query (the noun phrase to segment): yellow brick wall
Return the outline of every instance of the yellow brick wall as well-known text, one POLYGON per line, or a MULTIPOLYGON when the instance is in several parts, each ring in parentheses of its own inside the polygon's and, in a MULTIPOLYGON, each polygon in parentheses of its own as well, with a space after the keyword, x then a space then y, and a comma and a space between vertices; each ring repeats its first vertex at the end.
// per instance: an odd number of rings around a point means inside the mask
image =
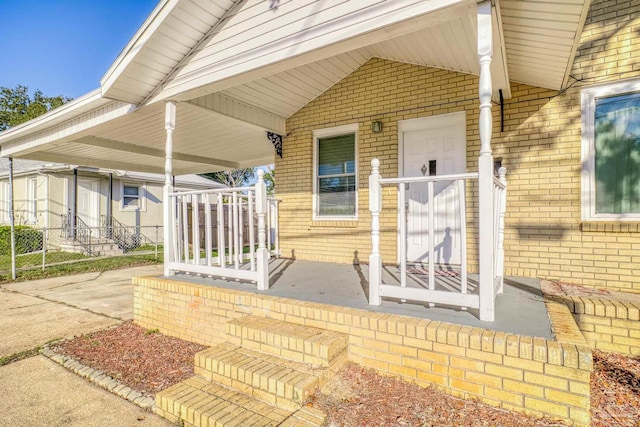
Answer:
POLYGON ((619 301, 594 298, 559 297, 572 313, 576 323, 590 347, 609 352, 615 352, 633 356, 640 356, 640 304, 626 301, 619 301))
MULTIPOLYGON (((366 261, 370 252, 370 227, 371 219, 368 209, 368 179, 371 169, 370 163, 374 157, 380 160, 382 177, 395 177, 398 173, 398 121, 439 114, 466 111, 468 156, 467 163, 471 168, 475 164, 479 146, 477 131, 477 77, 468 75, 374 58, 287 120, 288 135, 284 142, 283 159, 277 159, 278 180, 276 186, 277 197, 282 198, 280 232, 283 255, 323 261, 351 262, 355 259, 366 261), (359 124, 357 161, 358 181, 358 221, 325 221, 312 219, 313 161, 313 130, 355 123, 359 124), (373 120, 383 121, 383 132, 376 134, 371 132, 370 125, 373 120)), ((381 247, 384 262, 395 262, 397 220, 395 215, 396 199, 395 188, 384 187, 383 204, 387 207, 381 217, 382 242, 381 247)))
POLYGON ((424 386, 435 385, 457 396, 479 399, 491 405, 561 419, 577 425, 590 425, 590 374, 593 368, 591 350, 585 346, 539 338, 534 338, 422 319, 294 300, 247 292, 150 277, 135 277, 134 281, 134 321, 145 328, 157 328, 163 333, 207 345, 217 344, 225 340, 225 322, 247 315, 267 317, 297 324, 322 328, 347 334, 349 338, 348 356, 350 360, 385 374, 395 375, 424 386))
MULTIPOLYGON (((493 151, 508 170, 508 200, 505 237, 506 274, 543 278, 630 292, 640 292, 640 223, 581 223, 581 130, 580 89, 590 84, 640 76, 637 58, 640 54, 633 31, 640 23, 640 18, 633 18, 628 1, 596 1, 592 3, 566 92, 561 92, 517 84, 512 85, 512 98, 505 101, 504 133, 500 131, 499 106, 493 106, 493 151)), ((276 161, 278 176, 276 191, 281 200, 281 244, 284 256, 325 261, 348 262, 368 259, 370 244, 367 182, 372 157, 380 158, 382 177, 398 176, 398 121, 460 111, 467 112, 467 171, 476 171, 479 146, 478 121, 477 77, 448 71, 373 58, 287 120, 288 137, 284 141, 283 158, 276 161), (312 220, 313 130, 352 123, 359 124, 358 159, 358 221, 328 222, 312 220), (371 134, 370 123, 374 120, 383 121, 383 133, 371 134)), ((389 187, 384 194, 384 205, 389 207, 381 216, 383 262, 394 263, 396 259, 395 191, 389 187)), ((468 195, 470 269, 474 270, 477 256, 474 223, 477 204, 472 190, 468 195)))

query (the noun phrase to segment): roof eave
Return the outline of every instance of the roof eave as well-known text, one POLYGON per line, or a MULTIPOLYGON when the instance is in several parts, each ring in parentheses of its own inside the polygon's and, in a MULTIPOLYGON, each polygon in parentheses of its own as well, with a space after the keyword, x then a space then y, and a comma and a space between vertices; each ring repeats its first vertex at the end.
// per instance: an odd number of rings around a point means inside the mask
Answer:
POLYGON ((119 77, 134 60, 141 48, 150 38, 155 33, 158 28, 171 13, 174 8, 179 4, 180 0, 161 0, 130 40, 100 80, 102 93, 104 97, 108 98, 110 94, 110 90, 117 81, 119 77))
POLYGON ((0 146, 7 141, 39 131, 46 127, 69 119, 77 115, 113 101, 102 98, 101 89, 96 89, 59 107, 52 110, 47 113, 0 133, 0 146))

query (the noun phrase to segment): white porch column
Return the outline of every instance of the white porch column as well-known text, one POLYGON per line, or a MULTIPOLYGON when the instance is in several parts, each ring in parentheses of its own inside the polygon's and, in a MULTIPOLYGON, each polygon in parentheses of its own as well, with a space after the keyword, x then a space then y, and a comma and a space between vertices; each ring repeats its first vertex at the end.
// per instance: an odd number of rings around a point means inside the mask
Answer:
POLYGON ((479 184, 479 257, 480 305, 480 319, 484 321, 494 321, 495 314, 494 303, 494 258, 493 229, 494 225, 493 214, 493 172, 494 164, 491 147, 492 125, 491 101, 492 89, 492 83, 490 66, 493 52, 492 37, 492 18, 491 3, 487 1, 477 5, 478 39, 478 52, 480 68, 479 89, 480 108, 479 129, 481 145, 478 162, 479 184))
POLYGON ((165 129, 166 133, 165 154, 165 182, 163 190, 163 235, 164 245, 163 249, 164 257, 164 275, 167 276, 173 275, 173 271, 168 268, 168 263, 173 261, 173 256, 172 252, 173 244, 172 239, 173 233, 172 233, 175 220, 173 217, 175 213, 174 204, 170 196, 173 191, 172 178, 173 172, 172 167, 173 133, 176 123, 176 105, 174 101, 169 101, 166 103, 165 118, 165 129))
POLYGON ((266 216, 268 207, 266 185, 264 181, 264 170, 258 169, 258 180, 255 186, 255 194, 256 202, 255 207, 258 219, 258 249, 256 254, 257 258, 257 290, 269 290, 269 250, 266 246, 266 216))
POLYGON ((372 171, 369 180, 369 209, 371 213, 371 238, 372 246, 371 253, 369 257, 369 305, 373 305, 377 306, 381 304, 380 288, 382 277, 382 263, 380 251, 380 223, 379 219, 381 210, 382 200, 379 169, 380 162, 376 157, 371 161, 372 171))

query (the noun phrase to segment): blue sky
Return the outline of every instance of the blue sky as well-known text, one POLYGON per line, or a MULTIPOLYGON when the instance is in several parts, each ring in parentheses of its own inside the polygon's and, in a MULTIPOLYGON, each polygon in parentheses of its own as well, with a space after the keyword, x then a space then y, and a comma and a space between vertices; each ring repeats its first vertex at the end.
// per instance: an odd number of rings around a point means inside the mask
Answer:
POLYGON ((125 45, 156 5, 159 0, 0 0, 0 37, 2 48, 0 56, 0 86, 13 87, 19 84, 28 86, 31 92, 38 89, 48 96, 64 95, 75 98, 99 87, 99 81, 125 45))

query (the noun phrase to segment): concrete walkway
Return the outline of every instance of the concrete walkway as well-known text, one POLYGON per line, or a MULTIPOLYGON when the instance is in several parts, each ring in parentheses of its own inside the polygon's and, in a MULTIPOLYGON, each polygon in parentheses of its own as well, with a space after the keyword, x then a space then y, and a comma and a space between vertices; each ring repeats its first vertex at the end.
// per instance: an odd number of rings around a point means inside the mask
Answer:
MULTIPOLYGON (((0 287, 0 357, 31 349, 40 346, 53 339, 75 336, 117 324, 133 317, 133 301, 131 277, 135 275, 161 275, 161 266, 149 266, 98 273, 93 273, 9 284, 0 287)), ((0 367, 0 389, 3 393, 2 400, 2 425, 23 426, 161 426, 171 425, 164 420, 84 380, 43 356, 38 356, 0 367)))

